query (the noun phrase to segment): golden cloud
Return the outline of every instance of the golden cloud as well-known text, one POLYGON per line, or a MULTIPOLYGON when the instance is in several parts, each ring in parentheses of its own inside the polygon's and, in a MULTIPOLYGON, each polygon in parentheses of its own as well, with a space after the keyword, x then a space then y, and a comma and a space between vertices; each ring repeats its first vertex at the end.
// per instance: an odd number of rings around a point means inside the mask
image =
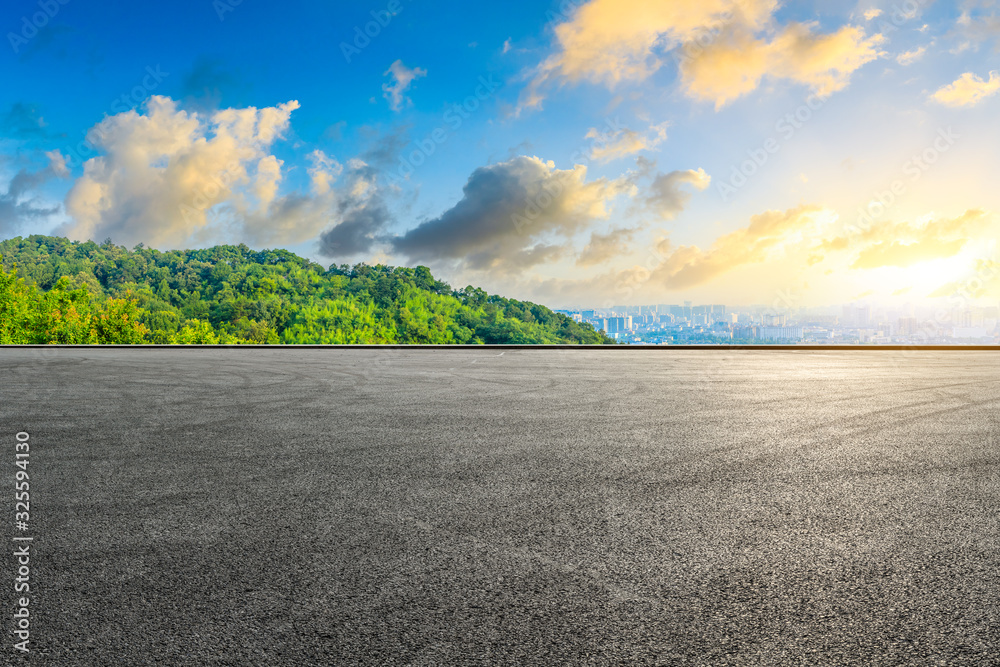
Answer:
POLYGON ((680 71, 686 93, 695 99, 714 102, 716 109, 756 89, 764 76, 786 79, 807 85, 819 96, 828 96, 848 85, 851 73, 883 54, 878 48, 885 38, 879 34, 867 37, 863 29, 848 25, 831 34, 814 34, 815 23, 794 24, 788 26, 770 42, 755 38, 747 31, 738 31, 708 46, 698 57, 682 61, 680 71))
POLYGON ((664 0, 656 3, 643 0, 592 0, 575 10, 569 20, 555 27, 557 51, 537 67, 532 80, 522 93, 517 111, 540 106, 545 96, 545 89, 564 80, 572 83, 587 81, 613 87, 625 81, 637 82, 644 80, 662 66, 663 58, 655 52, 671 48, 700 37, 709 36, 731 24, 738 23, 758 30, 765 25, 778 5, 777 0, 705 0, 695 3, 682 0, 664 0))
POLYGON ((663 66, 667 52, 673 51, 680 65, 685 91, 694 98, 714 101, 718 107, 755 89, 765 74, 807 84, 820 94, 828 94, 844 87, 853 71, 882 54, 877 50, 883 39, 881 35, 866 36, 862 28, 848 25, 829 35, 813 34, 814 23, 788 25, 770 41, 756 36, 770 27, 778 0, 706 0, 696 3, 679 0, 666 0, 654 3, 643 0, 591 0, 555 29, 556 52, 539 65, 519 101, 518 111, 540 106, 548 89, 560 83, 585 81, 613 87, 625 82, 641 82, 663 66))
MULTIPOLYGON (((970 209, 962 215, 952 219, 931 220, 923 224, 897 223, 887 221, 874 226, 859 236, 857 245, 862 245, 861 249, 851 268, 860 269, 871 269, 885 266, 906 267, 925 261, 953 256, 959 253, 968 241, 981 234, 990 220, 985 210, 970 209)), ((824 243, 824 247, 843 249, 849 246, 846 239, 840 237, 824 243)))
POLYGON ((620 128, 607 137, 596 128, 591 128, 584 137, 588 139, 597 139, 590 153, 590 159, 600 162, 605 162, 624 157, 645 150, 653 149, 666 139, 666 128, 669 123, 662 123, 658 125, 651 125, 646 134, 642 134, 626 127, 620 128))
POLYGON ((668 242, 660 242, 658 249, 669 254, 652 273, 650 280, 671 289, 687 288, 707 282, 740 266, 765 261, 771 257, 783 254, 792 247, 797 246, 806 238, 821 233, 823 227, 836 216, 833 212, 818 206, 803 205, 786 211, 770 210, 752 217, 749 226, 718 238, 706 252, 695 246, 681 246, 674 249, 668 242))
POLYGON ((637 230, 629 228, 618 228, 604 234, 592 232, 589 243, 581 252, 576 262, 580 266, 591 266, 604 263, 625 253, 628 249, 628 245, 637 230))
POLYGON ((1000 91, 1000 75, 995 71, 990 71, 988 80, 984 80, 970 72, 964 73, 954 82, 937 90, 930 98, 935 101, 946 106, 957 107, 973 106, 985 98, 993 95, 1000 91))
POLYGON ((866 249, 861 252, 851 268, 867 269, 888 266, 907 267, 920 262, 952 256, 960 252, 966 243, 968 239, 956 239, 948 241, 943 241, 935 239, 924 239, 919 241, 909 243, 899 242, 880 243, 866 249))

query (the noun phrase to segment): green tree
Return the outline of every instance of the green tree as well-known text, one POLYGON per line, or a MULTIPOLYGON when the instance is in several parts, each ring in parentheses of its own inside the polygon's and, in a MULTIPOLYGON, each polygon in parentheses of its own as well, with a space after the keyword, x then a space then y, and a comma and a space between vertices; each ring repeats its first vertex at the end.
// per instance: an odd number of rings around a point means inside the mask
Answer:
POLYGON ((493 295, 471 285, 457 291, 434 277, 426 266, 413 268, 363 264, 323 267, 284 250, 253 250, 244 245, 164 252, 138 245, 130 251, 107 240, 101 244, 38 235, 0 241, 0 260, 5 270, 0 307, 0 341, 21 341, 199 343, 255 342, 260 343, 429 343, 433 344, 496 343, 615 343, 602 333, 540 305, 493 295))

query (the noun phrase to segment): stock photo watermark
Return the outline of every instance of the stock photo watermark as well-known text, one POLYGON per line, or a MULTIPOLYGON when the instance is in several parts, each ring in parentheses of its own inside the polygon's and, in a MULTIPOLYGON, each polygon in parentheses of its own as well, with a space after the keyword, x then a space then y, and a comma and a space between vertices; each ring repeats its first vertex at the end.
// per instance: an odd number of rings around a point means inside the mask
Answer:
POLYGON ((849 235, 866 232, 879 219, 883 217, 910 189, 910 185, 915 183, 946 153, 950 150, 961 137, 951 126, 939 128, 934 138, 927 147, 908 158, 901 166, 901 175, 907 178, 896 178, 885 189, 880 189, 874 193, 868 204, 858 209, 856 224, 847 227, 846 231, 849 235))
POLYGON ((13 648, 24 653, 28 653, 31 634, 31 587, 31 544, 33 537, 29 535, 30 509, 30 479, 28 468, 30 461, 30 435, 23 431, 15 434, 14 461, 15 469, 15 489, 14 526, 19 533, 11 539, 14 543, 15 575, 13 582, 13 589, 16 595, 13 616, 14 627, 12 633, 18 641, 14 641, 13 648))
POLYGON ((362 25, 355 25, 351 41, 341 41, 339 47, 346 62, 350 64, 353 58, 358 55, 371 44, 373 39, 377 38, 383 31, 403 9, 402 0, 390 0, 384 9, 378 10, 372 10, 368 13, 373 18, 362 25))
POLYGON ((718 180, 716 186, 722 201, 726 202, 750 182, 754 175, 767 164, 771 157, 778 153, 786 142, 790 140, 814 117, 815 113, 822 109, 828 97, 824 97, 814 93, 808 96, 800 106, 777 119, 774 125, 776 135, 769 136, 760 146, 746 150, 747 158, 738 164, 732 166, 727 180, 718 180))
POLYGON ((224 21, 226 17, 226 14, 233 12, 237 6, 242 4, 243 0, 213 0, 212 6, 220 22, 224 21))
POLYGON ((19 53, 22 47, 26 46, 38 33, 54 19, 62 7, 68 4, 71 0, 40 0, 37 4, 39 11, 22 17, 19 32, 8 32, 7 37, 12 49, 15 54, 19 53))
MULTIPOLYGON (((799 106, 777 119, 774 124, 775 135, 770 136, 760 145, 746 151, 747 159, 731 166, 728 178, 716 180, 716 188, 723 202, 727 202, 741 190, 768 162, 788 142, 823 108, 830 96, 813 92, 807 96, 799 106)), ((879 21, 879 33, 884 36, 890 32, 897 31, 907 22, 915 18, 923 5, 929 4, 932 0, 907 0, 901 4, 895 4, 889 11, 888 18, 879 21)), ((721 19, 721 23, 713 26, 698 36, 690 49, 678 49, 681 53, 675 57, 681 63, 701 55, 724 31, 726 19, 721 19)), ((730 13, 728 20, 734 18, 730 13)))
POLYGON ((734 12, 728 10, 719 14, 715 20, 708 25, 699 27, 696 35, 677 48, 673 49, 672 53, 675 63, 680 66, 695 60, 701 56, 724 34, 727 27, 732 23, 736 16, 734 12))
POLYGON ((242 176, 244 171, 239 161, 232 161, 221 171, 215 174, 205 182, 199 185, 191 202, 179 204, 179 209, 185 222, 192 225, 201 224, 202 218, 208 211, 218 214, 214 203, 224 193, 229 192, 232 186, 242 176))
POLYGON ((474 91, 459 104, 454 104, 445 111, 441 117, 442 125, 435 128, 420 139, 412 142, 412 149, 400 156, 398 168, 393 172, 387 172, 386 178, 393 184, 407 179, 435 153, 440 146, 444 145, 481 106, 492 97, 502 85, 490 75, 480 77, 474 91))
POLYGON ((932 3, 935 0, 905 0, 905 2, 895 4, 888 10, 888 14, 880 15, 877 24, 878 32, 884 35, 900 30, 904 24, 915 18, 921 8, 932 3), (881 18, 886 15, 888 18, 881 18))
MULTIPOLYGON (((135 86, 113 99, 108 108, 115 114, 125 113, 142 104, 161 84, 171 73, 163 71, 158 63, 155 67, 150 65, 145 68, 143 76, 135 86)), ((84 139, 76 144, 64 148, 62 152, 66 158, 68 166, 82 165, 88 159, 96 155, 97 150, 90 138, 91 134, 96 139, 102 139, 104 135, 101 123, 84 132, 84 139)))
POLYGON ((555 10, 550 9, 545 12, 545 29, 551 29, 551 25, 568 21, 577 9, 587 2, 587 0, 563 0, 555 10))
MULTIPOLYGON (((537 194, 533 196, 520 212, 511 214, 511 222, 515 229, 516 233, 520 234, 529 224, 537 219, 555 200, 563 192, 564 186, 559 179, 554 179, 545 183, 537 194)), ((575 165, 580 164, 585 166, 589 164, 593 151, 608 144, 625 129, 621 122, 619 117, 612 119, 605 119, 605 124, 601 131, 588 136, 593 139, 590 143, 580 146, 570 155, 570 162, 575 165)))

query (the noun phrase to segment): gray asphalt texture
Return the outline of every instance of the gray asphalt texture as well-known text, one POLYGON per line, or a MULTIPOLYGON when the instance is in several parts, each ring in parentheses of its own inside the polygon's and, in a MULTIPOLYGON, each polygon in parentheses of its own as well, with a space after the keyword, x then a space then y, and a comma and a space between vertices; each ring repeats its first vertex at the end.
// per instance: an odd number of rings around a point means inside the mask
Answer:
MULTIPOLYGON (((335 664, 1000 665, 1000 354, 985 352, 885 352, 458 350, 52 350, 0 349, 0 464, 12 487, 14 433, 31 433, 32 653, 26 658, 10 650, 11 613, 5 611, 3 659, 15 664, 331 665, 335 664)), ((0 582, 4 610, 13 609, 12 584, 0 582)), ((10 583, 16 563, 0 556, 0 572, 10 583)), ((13 491, 0 494, 13 514, 13 491)))

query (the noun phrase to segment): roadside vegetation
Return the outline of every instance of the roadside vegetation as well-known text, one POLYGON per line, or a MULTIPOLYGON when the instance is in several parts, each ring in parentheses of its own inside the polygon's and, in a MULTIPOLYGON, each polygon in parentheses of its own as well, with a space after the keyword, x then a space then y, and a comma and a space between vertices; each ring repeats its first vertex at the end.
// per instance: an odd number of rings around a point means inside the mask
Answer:
POLYGON ((62 343, 67 344, 239 344, 243 343, 298 344, 614 344, 605 334, 537 304, 496 296, 472 286, 456 289, 434 278, 429 269, 360 264, 324 267, 285 250, 254 251, 245 245, 163 252, 138 245, 130 250, 112 243, 74 242, 64 238, 37 235, 0 242, 0 344, 62 343))

